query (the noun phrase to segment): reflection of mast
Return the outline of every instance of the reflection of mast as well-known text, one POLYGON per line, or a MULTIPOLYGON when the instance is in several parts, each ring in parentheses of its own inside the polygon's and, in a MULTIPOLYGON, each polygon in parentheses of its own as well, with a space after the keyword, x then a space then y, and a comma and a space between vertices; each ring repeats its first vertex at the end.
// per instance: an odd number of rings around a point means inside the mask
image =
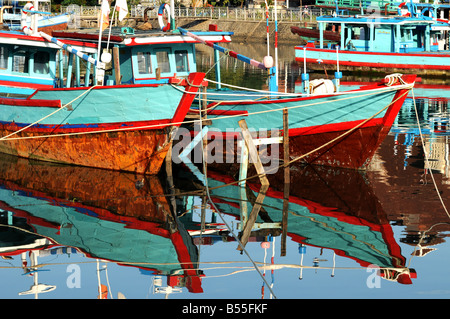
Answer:
POLYGON ((26 275, 33 276, 34 280, 32 285, 28 291, 19 292, 19 295, 27 295, 34 294, 36 299, 38 299, 38 294, 53 291, 57 286, 42 284, 38 283, 38 271, 46 271, 38 268, 37 255, 34 251, 30 251, 30 255, 31 267, 27 268, 26 253, 22 253, 22 263, 24 271, 26 275))
POLYGON ((303 278, 303 259, 306 252, 306 245, 302 244, 299 244, 299 253, 301 257, 300 264, 301 267, 300 268, 299 280, 302 280, 303 278))
POLYGON ((169 295, 173 293, 181 293, 183 288, 179 287, 173 287, 169 285, 167 286, 163 286, 162 276, 154 276, 153 279, 153 293, 156 294, 165 294, 165 299, 168 299, 169 295))
MULTIPOLYGON (((270 288, 273 288, 274 282, 274 267, 275 245, 275 239, 270 236, 269 237, 269 241, 265 241, 260 244, 261 248, 263 248, 265 252, 264 257, 264 266, 263 277, 265 277, 266 267, 267 269, 266 263, 267 251, 270 247, 270 242, 273 241, 272 246, 271 268, 271 276, 272 278, 270 288)), ((266 281, 263 281, 262 287, 261 290, 262 294, 262 298, 260 299, 264 299, 264 288, 266 284, 266 281)), ((272 292, 270 295, 270 299, 274 298, 273 297, 272 292)))

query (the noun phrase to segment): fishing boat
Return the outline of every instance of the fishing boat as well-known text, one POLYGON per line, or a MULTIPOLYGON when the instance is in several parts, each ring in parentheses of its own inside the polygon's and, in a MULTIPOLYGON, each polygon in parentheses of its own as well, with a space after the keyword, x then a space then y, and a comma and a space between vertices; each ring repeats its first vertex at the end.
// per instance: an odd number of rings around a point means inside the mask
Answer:
MULTIPOLYGON (((8 1, 0 1, 0 9, 2 13, 0 16, 0 23, 3 27, 13 31, 22 30, 23 26, 31 27, 31 11, 39 11, 41 15, 38 16, 38 30, 44 32, 50 32, 54 30, 63 30, 67 28, 71 17, 71 13, 53 14, 50 12, 44 12, 39 8, 34 6, 31 2, 27 2, 24 6, 19 5, 18 1, 8 1)), ((50 1, 40 0, 38 3, 50 3, 50 1)))
MULTIPOLYGON (((318 29, 308 28, 304 28, 296 26, 291 26, 290 28, 292 33, 298 35, 303 41, 307 42, 312 40, 313 41, 317 41, 320 37, 320 32, 318 29)), ((340 40, 340 35, 338 32, 330 30, 326 30, 324 31, 323 32, 323 39, 334 43, 338 43, 340 40)))
MULTIPOLYGON (((0 92, 4 95, 0 99, 1 114, 0 143, 0 152, 52 162, 150 174, 157 174, 171 144, 171 132, 183 121, 204 78, 204 73, 197 72, 195 61, 195 40, 170 30, 155 29, 147 32, 136 32, 129 28, 109 28, 110 32, 106 30, 55 31, 51 35, 40 31, 36 28, 24 28, 23 32, 0 31, 0 92)), ((231 33, 211 31, 196 33, 202 38, 215 42, 227 42, 231 33)))
POLYGON ((295 58, 300 64, 305 59, 311 69, 322 69, 324 65, 333 69, 338 62, 342 69, 379 72, 412 72, 418 74, 424 74, 445 75, 450 69, 450 52, 448 48, 448 36, 449 24, 445 22, 440 22, 435 19, 414 13, 410 16, 376 16, 372 15, 340 16, 325 16, 317 17, 320 33, 318 46, 311 42, 304 46, 295 46, 295 58), (341 24, 339 44, 332 44, 324 45, 324 31, 327 24, 341 24))
MULTIPOLYGON (((269 75, 269 90, 246 95, 246 91, 225 91, 209 92, 207 104, 191 111, 191 116, 197 114, 197 119, 208 120, 202 122, 206 129, 198 126, 192 129, 192 135, 204 134, 209 143, 205 159, 210 164, 239 164, 241 133, 240 121, 245 120, 247 127, 254 133, 253 138, 272 138, 278 136, 288 136, 290 161, 300 161, 305 163, 356 169, 366 168, 375 151, 387 134, 409 91, 414 84, 417 75, 390 75, 381 81, 354 90, 342 92, 338 89, 342 72, 335 72, 335 82, 329 80, 309 81, 309 74, 303 73, 305 93, 301 95, 283 94, 278 93, 277 75, 276 68, 265 58, 263 63, 224 48, 217 44, 202 40, 187 30, 177 28, 184 34, 198 40, 218 52, 224 52, 230 56, 267 71, 269 75), (289 121, 284 120, 284 109, 288 112, 289 121)), ((277 147, 280 139, 268 140, 267 145, 275 145, 275 152, 271 152, 271 157, 264 159, 270 163, 283 158, 283 147, 277 147)), ((197 142, 196 138, 191 140, 183 135, 175 153, 183 147, 189 148, 197 142), (188 147, 186 142, 193 142, 188 147)), ((184 151, 180 160, 186 159, 184 151)))

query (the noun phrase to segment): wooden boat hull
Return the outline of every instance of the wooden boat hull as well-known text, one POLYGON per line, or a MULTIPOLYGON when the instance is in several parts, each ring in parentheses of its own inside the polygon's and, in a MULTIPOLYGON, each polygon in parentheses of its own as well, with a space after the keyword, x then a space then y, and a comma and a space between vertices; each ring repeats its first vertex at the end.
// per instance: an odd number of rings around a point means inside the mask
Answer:
MULTIPOLYGON (((306 28, 302 28, 295 26, 291 26, 291 32, 298 35, 302 38, 306 40, 306 41, 310 39, 317 40, 320 38, 320 31, 317 29, 306 28)), ((324 40, 339 42, 341 38, 339 32, 327 31, 328 30, 324 31, 324 37, 323 35, 324 40)))
MULTIPOLYGON (((38 24, 38 30, 46 33, 50 33, 53 31, 59 31, 67 29, 70 18, 70 14, 59 14, 61 15, 45 16, 39 17, 38 24)), ((22 29, 20 21, 20 15, 17 15, 17 22, 10 23, 6 23, 9 29, 13 31, 18 31, 22 29)), ((31 17, 26 21, 29 28, 31 24, 31 17)), ((11 21, 10 19, 5 21, 11 21)))
POLYGON ((185 83, 190 83, 179 87, 191 93, 185 93, 169 85, 126 85, 107 87, 38 90, 28 99, 0 99, 0 107, 2 111, 0 117, 0 152, 15 155, 21 157, 53 162, 148 174, 157 174, 169 148, 171 140, 171 129, 180 125, 191 106, 194 96, 204 77, 204 73, 193 73, 185 83))
MULTIPOLYGON (((244 119, 250 131, 255 131, 257 137, 272 137, 277 134, 283 135, 283 121, 282 110, 287 107, 289 114, 289 149, 291 161, 301 156, 300 161, 313 164, 356 169, 364 169, 369 163, 374 153, 389 131, 409 91, 407 87, 403 86, 397 89, 393 88, 372 91, 369 87, 365 89, 347 92, 337 95, 314 96, 292 99, 270 100, 263 102, 221 102, 207 117, 212 122, 209 126, 207 157, 208 165, 214 165, 214 162, 227 163, 240 163, 238 157, 240 150, 237 144, 240 137, 239 120, 244 119)), ((271 154, 266 156, 263 161, 278 160, 283 159, 283 147, 279 145, 266 152, 271 154)), ((415 76, 407 76, 403 78, 409 83, 414 82, 415 76)), ((376 85, 370 87, 376 90, 376 85)), ((214 107, 215 102, 209 106, 214 107)))

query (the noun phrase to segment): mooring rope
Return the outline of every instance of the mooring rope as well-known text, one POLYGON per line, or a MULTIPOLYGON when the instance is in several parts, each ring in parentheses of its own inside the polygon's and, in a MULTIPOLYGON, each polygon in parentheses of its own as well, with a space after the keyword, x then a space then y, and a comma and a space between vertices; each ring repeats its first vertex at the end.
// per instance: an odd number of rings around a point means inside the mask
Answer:
POLYGON ((419 119, 418 112, 416 104, 414 95, 414 91, 412 89, 412 94, 414 107, 415 111, 416 119, 419 131, 419 135, 421 140, 422 148, 423 148, 424 156, 427 168, 425 169, 429 170, 433 183, 437 195, 447 216, 450 218, 450 215, 448 211, 440 193, 431 168, 427 151, 425 147, 425 144, 423 136, 419 119))
MULTIPOLYGON (((275 294, 274 294, 272 289, 267 281, 265 277, 261 272, 244 246, 237 235, 233 231, 225 219, 220 211, 216 206, 214 202, 211 198, 208 182, 207 176, 205 174, 204 179, 206 194, 207 198, 211 205, 218 214, 224 224, 230 233, 235 239, 239 246, 249 259, 253 265, 254 268, 268 287, 272 295, 276 298, 275 294)), ((204 171, 206 172, 206 158, 204 158, 204 148, 203 143, 199 143, 201 144, 201 148, 203 160, 202 159, 204 171)), ((200 126, 202 126, 201 113, 200 115, 200 126)), ((200 131, 203 129, 200 127, 200 131)))
MULTIPOLYGON (((171 126, 175 126, 198 123, 200 121, 204 121, 205 119, 197 120, 192 120, 168 123, 148 125, 133 127, 129 127, 81 132, 62 133, 36 136, 28 136, 8 138, 4 137, 0 139, 0 141, 5 140, 11 140, 30 139, 41 138, 58 137, 80 135, 114 132, 144 129, 151 129, 156 127, 171 126)), ((247 116, 256 115, 267 113, 283 111, 283 109, 293 109, 329 103, 333 103, 356 98, 365 97, 378 94, 381 92, 388 92, 404 88, 410 88, 412 84, 410 85, 404 85, 392 87, 384 87, 380 89, 376 89, 372 90, 368 93, 352 96, 344 97, 340 99, 331 101, 322 101, 286 107, 281 107, 277 109, 273 109, 253 112, 247 114, 247 116)), ((208 118, 208 120, 219 120, 240 117, 243 115, 234 115, 220 116, 213 118, 208 118)), ((357 91, 350 91, 347 93, 361 93, 357 91)), ((34 123, 38 123, 44 119, 40 119, 34 123)), ((189 94, 199 94, 197 93, 185 92, 189 94)), ((32 123, 25 128, 32 126, 32 123)), ((50 117, 49 115, 44 118, 50 117)))

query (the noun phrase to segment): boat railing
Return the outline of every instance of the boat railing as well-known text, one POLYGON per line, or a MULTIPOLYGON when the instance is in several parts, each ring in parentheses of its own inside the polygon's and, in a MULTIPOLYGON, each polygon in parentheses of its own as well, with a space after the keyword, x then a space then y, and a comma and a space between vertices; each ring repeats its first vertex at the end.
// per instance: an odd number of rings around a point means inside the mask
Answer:
MULTIPOLYGON (((264 7, 245 8, 225 7, 175 7, 175 18, 181 18, 218 19, 238 21, 266 21, 266 12, 264 7)), ((280 5, 277 9, 277 20, 281 22, 284 21, 314 21, 317 16, 334 13, 332 9, 321 8, 316 6, 307 6, 292 8, 280 8, 280 5)), ((72 6, 61 6, 61 13, 73 12, 74 15, 82 19, 97 18, 101 6, 72 6)), ((137 19, 144 17, 144 12, 147 7, 138 5, 133 5, 130 9, 128 18, 137 19)), ((146 12, 148 18, 153 19, 158 19, 158 10, 154 9, 146 12)), ((269 21, 275 21, 275 12, 274 8, 269 8, 269 21)))
MULTIPOLYGON (((349 9, 360 10, 361 8, 378 7, 381 9, 379 10, 397 11, 398 6, 401 1, 385 0, 367 0, 363 1, 359 0, 337 0, 337 4, 339 8, 344 8, 349 9)), ((316 0, 316 5, 320 7, 336 7, 336 0, 316 0)))

